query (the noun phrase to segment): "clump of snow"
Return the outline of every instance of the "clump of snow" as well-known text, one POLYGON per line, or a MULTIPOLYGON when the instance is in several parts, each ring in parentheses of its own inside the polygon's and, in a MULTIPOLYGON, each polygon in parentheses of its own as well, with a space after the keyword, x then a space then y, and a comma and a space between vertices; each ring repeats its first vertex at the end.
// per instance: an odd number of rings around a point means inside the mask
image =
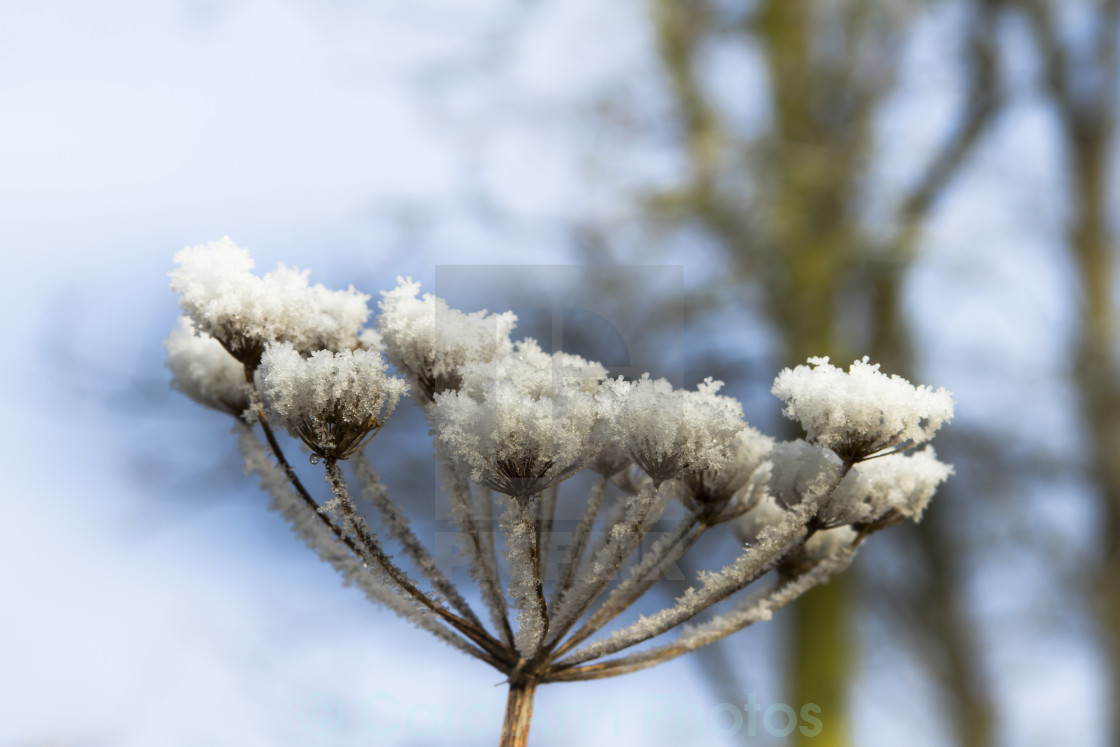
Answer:
POLYGON ((405 381, 386 375, 386 365, 378 352, 361 349, 341 352, 319 351, 305 359, 288 343, 270 344, 263 354, 259 370, 261 389, 270 409, 290 433, 299 437, 319 456, 339 459, 345 458, 363 446, 368 439, 379 430, 407 387, 405 381))
POLYGON ((427 293, 417 299, 421 284, 410 279, 399 278, 397 287, 390 291, 383 291, 377 327, 388 360, 407 374, 425 400, 430 402, 438 392, 458 389, 461 383, 461 368, 468 362, 487 362, 511 349, 510 334, 516 323, 516 316, 511 312, 488 314, 485 310, 467 313, 452 308, 442 299, 427 293))
POLYGON ((783 370, 775 379, 772 392, 787 403, 783 414, 804 426, 808 441, 834 451, 845 461, 855 462, 886 449, 903 444, 914 446, 930 440, 938 429, 952 418, 954 404, 950 393, 943 388, 935 391, 926 386, 916 387, 897 375, 888 376, 880 372, 878 364, 870 364, 867 357, 853 363, 847 372, 831 365, 828 358, 809 358, 809 364, 783 370))
POLYGON ((754 542, 770 527, 778 525, 784 520, 787 511, 770 495, 764 495, 754 507, 735 520, 733 524, 736 533, 743 542, 749 544, 754 542))
POLYGON ((861 463, 853 468, 836 490, 825 509, 825 519, 833 524, 871 522, 893 511, 902 516, 918 521, 939 485, 953 473, 952 467, 938 460, 932 447, 927 447, 911 455, 893 455, 861 463))
POLYGON ((431 412, 432 422, 438 438, 445 444, 454 460, 470 469, 473 479, 503 494, 525 498, 558 483, 583 466, 592 451, 590 433, 597 416, 596 404, 592 395, 574 388, 559 391, 554 397, 535 397, 520 390, 515 382, 508 380, 489 380, 481 385, 478 399, 463 391, 437 393, 431 412))
POLYGON ((814 445, 802 439, 790 442, 782 442, 774 445, 769 456, 772 464, 769 490, 779 504, 788 507, 807 501, 813 502, 824 498, 830 489, 835 487, 840 478, 842 465, 840 459, 832 452, 814 445))
POLYGON ((243 365, 233 358, 217 340, 197 330, 188 316, 181 316, 164 344, 167 351, 167 364, 173 375, 172 386, 204 406, 239 416, 250 406, 250 392, 245 376, 243 365))
POLYGON ((741 404, 735 399, 717 394, 723 383, 709 378, 700 384, 695 392, 675 389, 666 379, 653 380, 646 373, 642 378, 625 386, 614 385, 604 390, 604 407, 617 408, 614 436, 622 441, 637 465, 655 480, 668 480, 699 470, 718 470, 726 464, 732 450, 734 440, 743 427, 741 404))
POLYGON ((766 460, 774 444, 774 439, 746 424, 735 437, 731 445, 729 459, 722 468, 702 470, 688 474, 684 479, 685 498, 695 505, 726 503, 746 485, 752 476, 766 460))
POLYGON ((512 349, 489 360, 468 362, 460 368, 461 383, 462 389, 477 399, 483 398, 483 388, 492 381, 505 380, 512 381, 520 392, 535 397, 552 397, 563 391, 573 389, 593 394, 607 375, 607 368, 596 362, 589 361, 577 355, 559 352, 550 355, 542 350, 538 342, 530 337, 513 344, 512 349))
POLYGON ((331 291, 318 284, 308 285, 309 272, 278 265, 277 269, 260 278, 252 273, 254 263, 246 249, 239 247, 228 238, 184 249, 175 254, 176 269, 170 273, 172 289, 180 293, 180 305, 200 330, 212 336, 244 364, 255 366, 267 343, 276 341, 289 343, 301 352, 308 353, 320 350, 339 351, 357 346, 359 330, 370 314, 367 304, 370 297, 351 288, 344 291, 331 291))
POLYGON ((847 548, 857 539, 858 533, 848 525, 816 532, 805 542, 801 550, 801 559, 806 560, 818 561, 835 555, 847 548))

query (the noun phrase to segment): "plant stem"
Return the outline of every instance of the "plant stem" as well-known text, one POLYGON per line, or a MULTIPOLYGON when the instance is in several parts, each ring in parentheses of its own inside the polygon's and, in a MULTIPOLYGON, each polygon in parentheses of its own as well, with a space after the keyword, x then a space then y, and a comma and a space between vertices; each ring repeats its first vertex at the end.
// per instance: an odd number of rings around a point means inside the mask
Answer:
POLYGON ((511 682, 507 702, 500 743, 500 747, 525 747, 528 743, 528 737, 533 707, 534 696, 538 681, 532 677, 525 677, 511 682))

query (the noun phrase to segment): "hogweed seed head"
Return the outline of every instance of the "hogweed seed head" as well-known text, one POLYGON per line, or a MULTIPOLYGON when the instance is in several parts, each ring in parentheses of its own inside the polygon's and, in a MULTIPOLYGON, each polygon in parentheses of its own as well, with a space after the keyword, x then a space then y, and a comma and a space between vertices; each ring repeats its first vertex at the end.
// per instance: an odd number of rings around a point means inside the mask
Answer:
POLYGON ((252 273, 254 263, 246 249, 239 247, 227 237, 210 243, 186 248, 175 254, 176 269, 170 273, 172 289, 180 293, 180 306, 200 330, 215 338, 244 365, 255 369, 268 342, 287 342, 304 354, 320 350, 340 351, 357 347, 359 329, 369 316, 368 297, 351 287, 344 291, 331 291, 318 284, 311 286, 308 282, 309 272, 278 265, 277 269, 260 278, 252 273))
POLYGON ((709 378, 700 384, 695 392, 675 389, 666 379, 653 380, 647 374, 627 387, 611 389, 618 401, 617 436, 625 442, 634 462, 654 480, 661 481, 676 478, 697 470, 719 470, 729 459, 734 439, 743 426, 741 404, 733 398, 717 395, 722 383, 709 378))
POLYGON ((417 299, 421 284, 410 279, 398 278, 398 286, 390 291, 383 291, 377 328, 386 358, 408 376, 423 404, 430 404, 438 392, 458 390, 461 384, 461 368, 469 362, 487 362, 511 349, 509 336, 516 323, 516 316, 511 312, 488 314, 485 310, 467 313, 452 308, 442 299, 427 293, 417 299))
POLYGON ((199 332, 189 317, 181 316, 164 344, 167 351, 167 364, 173 375, 172 386, 204 406, 240 417, 250 405, 250 390, 245 378, 244 367, 216 340, 203 332, 199 332))
POLYGON ((846 372, 831 365, 827 357, 808 358, 808 364, 782 370, 774 381, 772 392, 786 403, 784 414, 802 425, 810 442, 832 450, 844 461, 851 464, 898 445, 917 446, 931 439, 940 427, 952 419, 953 401, 950 393, 943 388, 935 391, 926 385, 916 387, 897 375, 888 376, 879 372, 879 364, 870 364, 867 357, 854 362, 846 372))
POLYGON ((729 458, 724 466, 718 469, 704 469, 687 474, 683 479, 685 503, 695 511, 701 511, 715 519, 721 511, 748 482, 760 467, 765 463, 775 441, 747 424, 735 437, 731 445, 729 458))
POLYGON ((345 459, 364 446, 381 428, 399 399, 407 390, 407 384, 401 379, 387 376, 385 364, 379 353, 363 349, 333 353, 324 349, 304 358, 288 343, 270 344, 263 354, 258 374, 263 395, 270 409, 290 433, 298 437, 320 458, 345 459))

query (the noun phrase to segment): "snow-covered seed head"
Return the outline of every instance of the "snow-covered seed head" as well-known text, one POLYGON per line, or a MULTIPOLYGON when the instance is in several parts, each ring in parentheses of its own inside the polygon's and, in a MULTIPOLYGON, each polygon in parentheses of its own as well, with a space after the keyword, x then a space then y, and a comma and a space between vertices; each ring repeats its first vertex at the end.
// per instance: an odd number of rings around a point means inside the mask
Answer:
POLYGON ((853 363, 847 372, 828 364, 829 358, 809 358, 809 364, 783 370, 775 380, 772 392, 786 403, 784 414, 803 425, 809 441, 833 451, 845 462, 852 464, 886 449, 901 445, 916 446, 930 440, 938 429, 953 417, 953 401, 950 393, 944 389, 933 390, 926 386, 916 387, 897 375, 888 376, 880 372, 878 364, 870 364, 867 357, 853 363))
POLYGON ((560 391, 551 397, 535 397, 522 391, 510 380, 492 381, 483 385, 478 400, 464 391, 438 393, 431 409, 431 417, 437 436, 447 447, 453 459, 471 471, 472 479, 506 495, 524 500, 565 479, 584 466, 592 447, 590 432, 597 416, 593 396, 574 388, 560 391))
POLYGON ((832 452, 800 439, 795 441, 776 443, 768 455, 772 465, 769 486, 769 491, 780 505, 787 507, 798 505, 805 501, 816 501, 822 499, 841 477, 842 461, 832 452))
POLYGON ((783 559, 778 568, 779 573, 789 576, 799 576, 807 572, 822 561, 834 556, 855 543, 859 538, 859 532, 848 525, 816 531, 801 545, 783 559))
POLYGON ((822 511, 822 519, 830 525, 852 524, 860 526, 873 524, 890 515, 918 521, 939 485, 953 473, 952 467, 938 460, 931 446, 907 455, 893 455, 857 464, 846 476, 822 511))
POLYGON ((784 519, 787 512, 771 495, 764 495, 755 506, 736 519, 732 525, 739 539, 744 543, 751 544, 769 527, 780 524, 784 519))
POLYGON ((516 316, 511 312, 490 315, 484 310, 468 314, 450 307, 443 299, 427 294, 417 299, 421 284, 399 277, 397 287, 390 291, 383 291, 377 327, 386 357, 394 365, 406 373, 423 403, 430 404, 438 392, 458 390, 461 385, 461 367, 470 362, 487 362, 507 352, 511 347, 509 336, 516 323, 516 316))
POLYGON ((251 368, 256 367, 267 344, 271 342, 288 342, 303 354, 321 350, 340 351, 358 346, 358 331, 369 315, 368 296, 351 287, 344 291, 331 291, 318 284, 309 287, 308 272, 281 265, 261 278, 251 273, 254 263, 246 249, 239 247, 228 237, 210 243, 183 249, 175 255, 176 269, 170 273, 172 289, 180 293, 180 305, 200 330, 215 338, 238 360, 251 368))
POLYGON ((387 376, 385 363, 378 352, 363 350, 337 352, 319 351, 304 359, 290 344, 271 344, 264 352, 258 372, 263 395, 271 410, 291 434, 298 437, 319 457, 330 459, 345 459, 363 447, 381 428, 407 386, 404 380, 387 376))
POLYGON ((246 380, 243 365, 233 358, 217 340, 197 330, 188 316, 181 316, 164 344, 167 351, 167 364, 173 375, 172 386, 202 405, 239 417, 250 406, 250 390, 246 380))
POLYGON ((730 456, 726 464, 718 469, 705 469, 690 473, 683 478, 685 504, 695 511, 705 510, 716 514, 745 486, 756 471, 766 460, 775 441, 747 424, 735 437, 730 448, 730 456))
POLYGON ((717 395, 722 383, 709 378, 699 385, 696 392, 675 389, 664 379, 653 380, 646 374, 639 380, 630 383, 628 390, 622 390, 619 398, 617 419, 618 435, 625 443, 635 463, 653 479, 659 481, 676 478, 697 470, 717 470, 724 466, 729 457, 734 439, 743 426, 741 404, 733 398, 717 395))
POLYGON ((512 348, 485 361, 470 361, 459 368, 462 390, 476 399, 483 398, 483 390, 490 382, 507 380, 513 382, 519 391, 535 398, 556 396, 565 391, 579 391, 594 393, 608 374, 603 364, 587 360, 577 355, 561 352, 551 354, 544 352, 537 341, 531 338, 526 338, 513 344, 512 348))

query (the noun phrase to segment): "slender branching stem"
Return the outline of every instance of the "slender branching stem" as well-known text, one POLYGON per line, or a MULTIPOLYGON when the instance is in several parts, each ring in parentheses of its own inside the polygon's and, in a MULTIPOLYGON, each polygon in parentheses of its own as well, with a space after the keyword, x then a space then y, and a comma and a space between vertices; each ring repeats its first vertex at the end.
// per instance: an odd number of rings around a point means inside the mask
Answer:
MULTIPOLYGON (((510 657, 508 651, 483 629, 466 621, 432 601, 428 596, 415 587, 381 550, 379 544, 374 541, 374 547, 366 546, 362 547, 319 510, 320 506, 310 494, 288 461, 270 425, 262 404, 257 399, 255 408, 258 421, 274 456, 298 495, 308 507, 354 555, 368 564, 370 557, 381 566, 396 584, 414 599, 482 649, 474 655, 504 672, 510 657)), ((252 384, 252 370, 246 366, 246 378, 252 384)))
POLYGON ((389 498, 375 471, 365 456, 359 453, 353 457, 354 472, 364 485, 366 496, 379 512, 390 533, 400 541, 403 550, 431 582, 434 588, 467 620, 481 629, 482 624, 470 606, 443 572, 439 568, 431 554, 411 529, 407 518, 389 498))
POLYGON ((667 568, 682 557, 695 543, 708 527, 701 522, 698 514, 693 513, 685 516, 666 541, 655 546, 634 570, 633 575, 614 589, 607 599, 587 620, 583 625, 556 649, 554 658, 562 656, 598 631, 633 604, 661 578, 667 568))
MULTIPOLYGON (((533 574, 534 589, 537 600, 541 622, 541 640, 543 641, 549 627, 549 618, 546 599, 544 592, 540 561, 540 556, 538 552, 538 529, 530 503, 526 501, 517 500, 520 518, 527 533, 530 562, 533 574)), ((537 502, 542 498, 537 495, 537 502)))
POLYGON ((345 522, 367 555, 380 565, 394 582, 405 592, 440 616, 461 633, 492 655, 503 656, 507 653, 485 630, 461 618, 438 604, 414 585, 402 569, 395 565, 359 515, 350 497, 340 468, 335 459, 329 458, 324 461, 330 484, 345 522))
POLYGON ((597 475, 591 487, 587 503, 575 530, 568 552, 567 561, 562 568, 561 574, 553 593, 553 605, 555 606, 558 602, 569 590, 579 568, 583 553, 594 528, 594 523, 602 504, 608 482, 608 476, 597 475))

